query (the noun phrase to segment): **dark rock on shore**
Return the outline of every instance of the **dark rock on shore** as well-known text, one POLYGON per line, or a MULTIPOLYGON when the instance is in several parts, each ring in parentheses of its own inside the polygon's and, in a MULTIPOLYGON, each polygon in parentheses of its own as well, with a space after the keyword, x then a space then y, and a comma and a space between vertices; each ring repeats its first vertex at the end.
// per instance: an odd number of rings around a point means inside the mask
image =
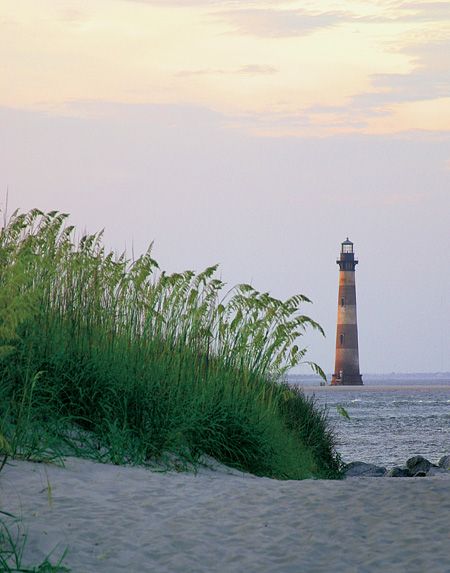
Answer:
POLYGON ((410 477, 411 475, 409 469, 404 467, 399 467, 397 466, 388 471, 386 475, 389 477, 410 477))
POLYGON ((411 476, 422 477, 422 474, 426 475, 433 464, 428 460, 422 456, 415 456, 410 458, 406 461, 406 465, 409 471, 411 476))
POLYGON ((427 475, 428 476, 448 475, 450 474, 450 473, 447 469, 440 467, 433 466, 428 470, 427 475))
POLYGON ((344 473, 345 477, 383 477, 386 473, 386 468, 372 464, 358 461, 347 464, 344 468, 344 473))
POLYGON ((406 466, 396 466, 387 471, 385 467, 379 466, 369 463, 359 461, 351 462, 345 465, 343 469, 343 474, 345 478, 354 477, 380 477, 384 476, 391 477, 416 477, 439 476, 446 476, 450 477, 450 455, 445 455, 439 460, 438 465, 434 464, 422 456, 418 455, 410 458, 406 461, 406 466))
POLYGON ((441 457, 438 463, 439 468, 446 470, 450 470, 450 455, 446 455, 442 457, 441 457))

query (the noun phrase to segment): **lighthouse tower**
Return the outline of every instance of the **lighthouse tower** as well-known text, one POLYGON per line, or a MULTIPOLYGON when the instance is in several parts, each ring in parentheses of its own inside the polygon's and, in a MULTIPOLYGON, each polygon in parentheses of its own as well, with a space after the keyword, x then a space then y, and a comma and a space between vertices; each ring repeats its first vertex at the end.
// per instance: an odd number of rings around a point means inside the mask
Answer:
POLYGON ((336 349, 335 367, 331 385, 362 385, 363 383, 359 368, 358 340, 356 302, 355 269, 357 262, 354 257, 353 244, 348 238, 341 245, 340 258, 336 261, 340 268, 339 277, 338 309, 337 320, 336 349))

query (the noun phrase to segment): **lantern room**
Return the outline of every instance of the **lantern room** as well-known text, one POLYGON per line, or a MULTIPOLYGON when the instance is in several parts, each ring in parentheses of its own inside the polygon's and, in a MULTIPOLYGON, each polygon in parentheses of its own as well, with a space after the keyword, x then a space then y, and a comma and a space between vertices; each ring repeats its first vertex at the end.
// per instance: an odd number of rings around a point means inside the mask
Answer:
POLYGON ((341 243, 341 250, 339 259, 336 261, 339 266, 341 271, 354 271, 357 263, 359 262, 355 259, 353 247, 353 243, 347 238, 345 241, 341 243))
POLYGON ((353 244, 347 237, 345 241, 341 243, 341 253, 344 254, 351 254, 354 252, 353 249, 353 244))

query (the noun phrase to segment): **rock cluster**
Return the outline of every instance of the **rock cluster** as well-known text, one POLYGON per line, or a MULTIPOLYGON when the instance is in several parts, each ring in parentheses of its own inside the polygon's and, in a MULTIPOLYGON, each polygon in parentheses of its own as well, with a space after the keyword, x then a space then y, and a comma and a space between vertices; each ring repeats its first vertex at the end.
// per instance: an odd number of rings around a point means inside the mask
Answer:
POLYGON ((434 464, 422 456, 415 456, 408 459, 405 466, 398 466, 388 470, 384 467, 373 464, 357 461, 347 464, 344 468, 343 473, 345 478, 356 477, 421 477, 443 475, 450 475, 450 455, 445 455, 439 460, 438 464, 434 464))

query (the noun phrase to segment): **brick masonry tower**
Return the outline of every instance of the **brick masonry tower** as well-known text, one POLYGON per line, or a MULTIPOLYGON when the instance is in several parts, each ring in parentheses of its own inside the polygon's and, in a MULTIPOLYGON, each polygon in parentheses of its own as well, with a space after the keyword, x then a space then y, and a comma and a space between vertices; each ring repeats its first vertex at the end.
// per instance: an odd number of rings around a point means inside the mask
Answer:
POLYGON ((362 385, 363 383, 359 368, 356 298, 355 273, 355 268, 358 263, 355 259, 352 242, 348 238, 341 245, 340 258, 336 261, 340 268, 339 277, 338 309, 337 318, 336 349, 335 367, 331 385, 362 385))

